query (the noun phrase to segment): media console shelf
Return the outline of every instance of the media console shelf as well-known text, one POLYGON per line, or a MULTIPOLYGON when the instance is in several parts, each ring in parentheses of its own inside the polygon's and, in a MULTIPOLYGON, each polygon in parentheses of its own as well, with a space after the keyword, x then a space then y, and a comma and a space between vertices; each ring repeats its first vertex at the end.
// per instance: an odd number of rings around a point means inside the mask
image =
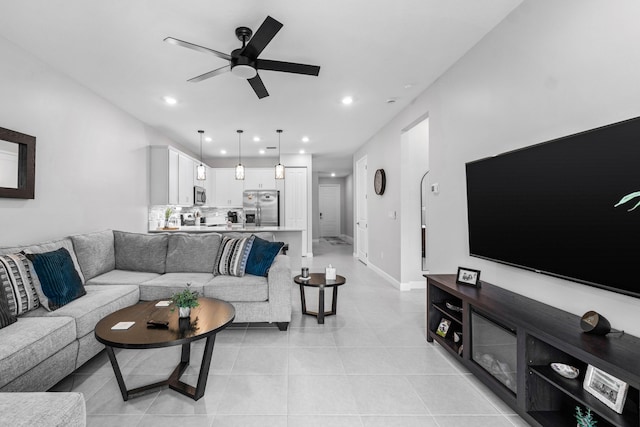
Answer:
POLYGON ((640 427, 640 339, 628 334, 611 334, 604 336, 584 334, 580 327, 580 317, 485 282, 478 288, 456 284, 456 275, 424 275, 427 279, 427 341, 439 343, 528 422, 535 426, 576 426, 574 415, 576 406, 591 409, 598 421, 597 427, 640 427), (622 415, 615 412, 585 390, 582 386, 588 364, 593 366, 627 383, 629 387, 622 415), (552 362, 566 363, 580 369, 580 376, 575 379, 565 379, 550 368, 552 362), (436 333, 444 318, 448 327, 446 333, 436 333))

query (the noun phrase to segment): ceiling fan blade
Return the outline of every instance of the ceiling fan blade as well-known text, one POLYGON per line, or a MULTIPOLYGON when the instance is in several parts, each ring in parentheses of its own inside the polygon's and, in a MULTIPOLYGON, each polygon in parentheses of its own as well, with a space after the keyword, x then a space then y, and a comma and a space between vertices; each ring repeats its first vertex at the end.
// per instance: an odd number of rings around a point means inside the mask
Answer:
POLYGON ((190 79, 187 81, 193 83, 202 81, 203 80, 213 77, 226 72, 230 71, 231 67, 230 65, 227 65, 222 67, 190 79))
POLYGON ((269 94, 261 79, 259 75, 256 75, 255 77, 251 79, 247 79, 259 99, 269 96, 269 94))
POLYGON ((267 70, 285 72, 309 75, 318 76, 320 70, 320 66, 286 62, 280 61, 256 59, 256 68, 262 70, 267 70))
POLYGON ((231 55, 220 52, 201 46, 188 42, 177 39, 170 37, 168 37, 163 40, 168 43, 188 48, 194 50, 206 53, 212 54, 222 59, 231 60, 231 55))
POLYGON ((254 59, 258 56, 283 26, 284 25, 268 15, 267 17, 241 52, 241 55, 254 59))

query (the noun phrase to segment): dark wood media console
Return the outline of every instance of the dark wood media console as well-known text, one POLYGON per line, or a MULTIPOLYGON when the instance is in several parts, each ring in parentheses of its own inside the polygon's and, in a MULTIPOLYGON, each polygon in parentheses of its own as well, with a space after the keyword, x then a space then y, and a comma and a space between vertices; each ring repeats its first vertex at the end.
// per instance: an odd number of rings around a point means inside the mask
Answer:
POLYGON ((580 327, 580 317, 485 282, 478 288, 456 284, 456 275, 424 275, 427 279, 427 341, 439 343, 528 422, 535 426, 575 426, 575 407, 590 408, 598 420, 598 427, 640 427, 640 339, 631 335, 613 333, 603 336, 585 334, 580 327), (627 383, 629 387, 622 414, 618 414, 583 389, 582 384, 589 364, 627 383), (551 369, 550 362, 561 362, 578 368, 581 374, 575 379, 566 379, 551 369), (450 320, 449 328, 444 338, 436 333, 442 319, 450 320), (458 343, 454 339, 454 331, 458 337, 462 336, 458 343))

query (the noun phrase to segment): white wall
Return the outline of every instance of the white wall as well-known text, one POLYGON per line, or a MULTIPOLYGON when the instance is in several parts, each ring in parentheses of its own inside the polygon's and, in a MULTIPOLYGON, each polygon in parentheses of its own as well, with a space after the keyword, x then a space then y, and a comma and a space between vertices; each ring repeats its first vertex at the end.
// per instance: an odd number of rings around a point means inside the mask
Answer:
POLYGON ((4 39, 0 38, 0 55, 2 62, 0 69, 0 126, 37 137, 35 200, 0 199, 0 246, 38 242, 78 233, 110 228, 146 232, 148 195, 148 161, 147 144, 161 144, 170 142, 134 118, 4 39))
POLYGON ((401 184, 398 180, 401 158, 392 152, 400 143, 402 129, 426 113, 430 119, 430 179, 440 184, 440 195, 430 195, 428 256, 432 273, 452 273, 461 265, 482 270, 482 279, 578 315, 592 309, 598 311, 610 320, 613 327, 640 336, 640 318, 637 309, 640 300, 591 287, 469 257, 468 252, 464 163, 469 161, 626 119, 640 115, 640 86, 637 81, 640 74, 640 55, 636 54, 640 32, 637 19, 640 14, 640 3, 634 0, 619 0, 613 8, 609 3, 596 0, 527 0, 426 91, 355 153, 354 160, 367 153, 369 161, 369 183, 376 168, 383 167, 388 171, 387 191, 383 197, 370 196, 369 201, 369 254, 371 262, 397 280, 400 276, 400 259, 385 252, 391 241, 400 242, 398 222, 388 221, 386 215, 389 205, 398 204, 401 184))
POLYGON ((401 200, 400 209, 397 214, 401 229, 401 289, 406 289, 426 287, 422 269, 422 255, 421 200, 420 196, 422 189, 421 184, 423 175, 429 170, 429 122, 427 117, 403 132, 401 136, 401 159, 402 163, 401 174, 401 200))
POLYGON ((352 173, 344 178, 344 184, 343 213, 342 220, 343 234, 350 237, 354 237, 353 219, 354 217, 354 178, 352 173))

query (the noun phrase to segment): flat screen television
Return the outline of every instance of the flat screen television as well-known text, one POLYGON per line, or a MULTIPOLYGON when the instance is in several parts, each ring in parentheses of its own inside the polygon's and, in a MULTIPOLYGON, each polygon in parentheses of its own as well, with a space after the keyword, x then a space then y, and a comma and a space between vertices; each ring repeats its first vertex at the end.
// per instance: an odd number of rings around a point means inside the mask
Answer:
POLYGON ((468 223, 470 255, 526 269, 633 296, 640 298, 640 207, 629 212, 640 199, 636 198, 615 208, 624 195, 640 191, 640 117, 625 121, 472 162, 466 164, 468 223))

